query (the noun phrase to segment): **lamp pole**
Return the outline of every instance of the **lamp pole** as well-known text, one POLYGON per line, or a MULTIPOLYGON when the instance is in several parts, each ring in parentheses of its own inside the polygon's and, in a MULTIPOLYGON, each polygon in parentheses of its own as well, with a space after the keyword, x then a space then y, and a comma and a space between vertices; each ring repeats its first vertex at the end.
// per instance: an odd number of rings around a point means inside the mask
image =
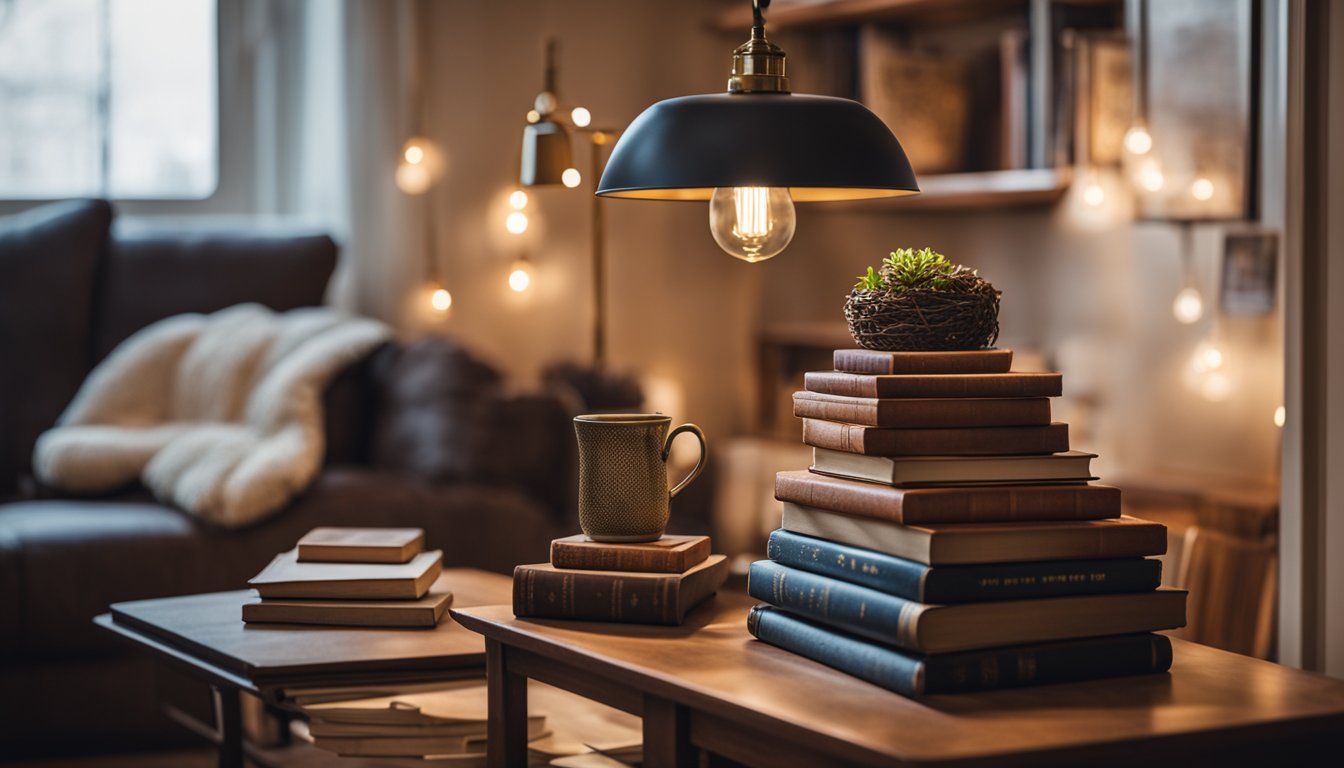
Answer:
MULTIPOLYGON (((600 372, 605 369, 606 347, 605 321, 606 313, 606 277, 603 206, 603 199, 593 193, 591 204, 590 237, 591 247, 592 284, 594 299, 594 313, 592 331, 594 369, 600 372)), ((596 129, 590 133, 591 146, 590 175, 595 190, 602 175, 604 163, 603 149, 608 140, 608 132, 596 129)))

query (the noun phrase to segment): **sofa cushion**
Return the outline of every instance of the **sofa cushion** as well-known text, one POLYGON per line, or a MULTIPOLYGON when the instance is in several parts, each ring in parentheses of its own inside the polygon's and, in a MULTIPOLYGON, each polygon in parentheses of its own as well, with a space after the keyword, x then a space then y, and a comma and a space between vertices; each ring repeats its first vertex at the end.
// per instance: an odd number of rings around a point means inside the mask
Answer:
POLYGON ((43 500, 0 505, 0 623, 0 649, 32 658, 103 654, 117 649, 90 621, 114 602, 170 595, 221 587, 223 582, 212 573, 210 560, 202 555, 206 546, 187 517, 171 509, 150 503, 43 500))
POLYGON ((215 224, 173 228, 134 222, 119 222, 114 229, 104 268, 100 271, 94 320, 94 356, 98 361, 134 332, 162 318, 189 312, 209 313, 240 303, 257 302, 278 311, 322 304, 328 280, 336 265, 337 247, 327 234, 259 230, 252 224, 244 231, 215 224))
POLYGON ((0 220, 0 499, 16 488, 18 477, 28 473, 33 445, 38 435, 53 424, 78 387, 89 367, 89 332, 96 271, 109 229, 112 211, 107 201, 89 200, 50 204, 0 220))

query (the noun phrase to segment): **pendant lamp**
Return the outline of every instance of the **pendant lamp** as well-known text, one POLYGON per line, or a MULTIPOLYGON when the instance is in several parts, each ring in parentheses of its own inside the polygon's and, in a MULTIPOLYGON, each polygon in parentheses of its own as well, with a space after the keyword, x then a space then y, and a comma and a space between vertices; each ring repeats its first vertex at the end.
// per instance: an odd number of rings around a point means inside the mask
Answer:
POLYGON ((920 188, 902 147, 886 125, 862 104, 848 99, 790 93, 784 51, 765 37, 763 12, 770 0, 754 0, 751 39, 734 51, 727 93, 678 97, 654 103, 635 119, 615 145, 596 192, 599 196, 655 200, 710 201, 710 229, 716 241, 727 253, 749 262, 763 261, 782 251, 792 238, 795 224, 794 202, 854 200, 916 194, 920 188))

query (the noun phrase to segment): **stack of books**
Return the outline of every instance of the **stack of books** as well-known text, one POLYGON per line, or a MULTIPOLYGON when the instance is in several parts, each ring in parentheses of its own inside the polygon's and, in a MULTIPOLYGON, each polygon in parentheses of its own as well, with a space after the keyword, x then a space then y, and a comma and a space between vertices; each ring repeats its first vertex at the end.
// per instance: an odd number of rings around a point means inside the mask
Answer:
POLYGON ((664 536, 655 541, 642 543, 599 543, 581 534, 551 541, 550 563, 516 566, 513 578, 513 609, 517 617, 568 619, 645 624, 680 625, 689 610, 712 595, 728 577, 728 564, 724 555, 710 554, 711 544, 708 536, 664 536))
POLYGON ((305 535, 294 548, 279 555, 248 583, 258 592, 258 597, 243 604, 242 619, 250 623, 280 623, 380 627, 433 627, 442 619, 452 601, 452 593, 444 584, 436 583, 442 570, 442 551, 423 551, 424 533, 423 529, 317 527, 305 535))
POLYGON ((1062 393, 1059 373, 1011 373, 1011 350, 913 353, 837 350, 834 371, 808 373, 793 401, 815 459, 810 470, 780 472, 776 479, 776 498, 783 502, 782 527, 770 535, 768 556, 750 567, 749 592, 770 605, 753 608, 748 628, 757 638, 907 695, 957 692, 1165 671, 1171 664, 1171 641, 1152 632, 1185 625, 1185 591, 1160 588, 1161 562, 1150 557, 1166 552, 1165 526, 1120 515, 1120 490, 1091 482, 1090 454, 1069 451, 1067 425, 1050 421, 1050 398, 1062 393))

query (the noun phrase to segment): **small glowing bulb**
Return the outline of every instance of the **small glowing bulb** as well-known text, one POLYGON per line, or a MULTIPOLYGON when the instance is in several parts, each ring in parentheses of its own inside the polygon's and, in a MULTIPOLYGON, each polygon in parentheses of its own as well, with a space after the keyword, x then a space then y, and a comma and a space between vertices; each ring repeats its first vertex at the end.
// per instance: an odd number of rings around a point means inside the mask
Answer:
POLYGON ((532 109, 527 112, 526 117, 528 123, 533 124, 539 122, 540 118, 540 114, 536 109, 532 109))
POLYGON ((1202 317, 1203 309, 1203 304, 1201 295, 1195 287, 1186 287, 1178 292, 1172 304, 1172 311, 1175 319, 1184 324, 1191 324, 1198 321, 1202 317))
POLYGON ((527 215, 521 211, 513 211, 508 214, 505 221, 505 225, 508 232, 515 235, 521 235, 527 230, 529 223, 527 215))
POLYGON ((588 126, 591 121, 591 114, 588 109, 581 107, 576 107, 571 112, 571 119, 575 126, 582 128, 588 126))
POLYGON ((1212 198, 1214 194, 1214 185, 1209 179, 1201 177, 1196 179, 1191 185, 1190 192, 1195 199, 1202 201, 1206 201, 1212 198))
POLYGON ((1083 199, 1086 204, 1093 207, 1097 207, 1103 204, 1105 200, 1105 193, 1102 187, 1094 181, 1086 186, 1083 192, 1083 199))
POLYGON ((1276 427, 1282 428, 1286 422, 1286 411, 1285 406, 1281 405, 1275 409, 1273 416, 1273 421, 1276 427))
POLYGON ((572 188, 578 187, 582 180, 580 172, 575 168, 567 168, 562 172, 561 179, 565 187, 572 188))
POLYGON ((511 290, 520 293, 526 291, 531 286, 532 280, 532 269, 530 263, 525 260, 521 259, 514 263, 508 277, 508 284, 511 290))
POLYGON ((520 189, 510 193, 509 198, 509 203, 512 208, 516 210, 521 210, 526 207, 528 200, 528 194, 524 191, 520 189))
POLYGON ((1149 159, 1144 161, 1137 174, 1139 183, 1143 188, 1150 192, 1156 192, 1161 190, 1165 184, 1165 179, 1158 162, 1154 159, 1149 159))
POLYGON ((413 165, 417 165, 423 161, 425 156, 425 151, 419 144, 411 143, 405 147, 403 155, 406 162, 413 165))
POLYGON ((431 185, 432 179, 430 172, 424 163, 414 164, 407 162, 403 162, 398 165, 394 175, 396 186, 404 193, 410 195, 420 195, 427 191, 431 185))
POLYGON ((1143 124, 1136 124, 1128 129, 1124 137, 1124 147, 1131 153, 1135 155, 1142 155, 1146 153, 1152 148, 1153 142, 1151 135, 1143 124))
POLYGON ((1209 345, 1201 350, 1201 361, 1207 370, 1215 370, 1221 367, 1224 361, 1223 353, 1215 346, 1209 345))
POLYGON ((441 313, 445 312, 451 307, 452 301, 452 296, 444 287, 437 287, 431 294, 430 299, 431 307, 436 311, 441 313))
POLYGON ((710 204, 710 229, 715 240, 722 249, 734 257, 753 263, 771 258, 787 247, 794 234, 796 222, 795 208, 787 188, 745 187, 720 187, 713 192, 710 204))

